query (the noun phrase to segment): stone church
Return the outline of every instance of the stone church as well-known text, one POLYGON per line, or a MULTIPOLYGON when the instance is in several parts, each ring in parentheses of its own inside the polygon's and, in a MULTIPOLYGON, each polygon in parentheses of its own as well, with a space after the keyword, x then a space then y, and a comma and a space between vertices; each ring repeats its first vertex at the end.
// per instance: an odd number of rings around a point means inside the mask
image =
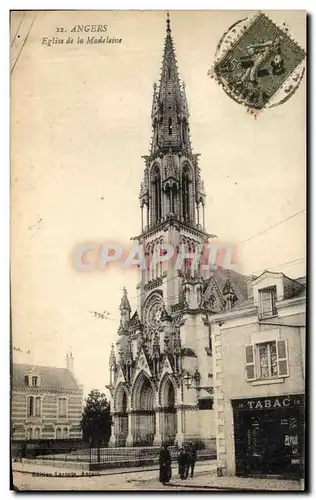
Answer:
MULTIPOLYGON (((216 270, 199 272, 192 270, 189 259, 185 259, 183 269, 177 269, 172 260, 149 265, 144 269, 140 269, 140 280, 137 286, 138 303, 136 311, 132 311, 125 288, 120 305, 120 322, 116 347, 112 346, 109 363, 111 403, 114 424, 110 441, 110 446, 155 446, 164 443, 180 445, 188 441, 202 441, 206 447, 215 445, 215 412, 213 408, 213 360, 212 345, 211 316, 239 304, 247 299, 247 278, 235 272, 218 266, 216 270)), ((151 116, 153 133, 149 154, 143 157, 145 162, 144 175, 140 190, 141 224, 140 234, 134 238, 144 249, 148 262, 153 262, 152 257, 158 244, 168 243, 177 251, 184 245, 189 253, 203 245, 207 245, 211 237, 206 231, 204 212, 206 196, 199 166, 199 154, 193 153, 190 137, 189 114, 184 83, 179 78, 169 18, 167 18, 166 34, 160 80, 154 88, 151 116)))

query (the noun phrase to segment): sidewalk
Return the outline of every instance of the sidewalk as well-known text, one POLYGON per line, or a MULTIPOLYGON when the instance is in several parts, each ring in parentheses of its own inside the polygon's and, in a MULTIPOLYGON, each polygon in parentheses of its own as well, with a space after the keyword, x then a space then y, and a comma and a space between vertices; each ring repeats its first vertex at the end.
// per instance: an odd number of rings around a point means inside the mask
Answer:
POLYGON ((217 477, 215 473, 211 474, 204 473, 198 475, 192 479, 191 478, 185 479, 187 480, 174 479, 168 484, 168 487, 178 487, 194 489, 214 489, 236 491, 304 491, 299 480, 285 480, 269 478, 266 479, 262 478, 246 478, 231 476, 217 477))
MULTIPOLYGON (((44 465, 16 462, 12 461, 12 471, 28 474, 38 474, 42 475, 47 474, 53 476, 61 474, 64 477, 70 477, 97 476, 103 476, 121 474, 129 474, 150 471, 157 471, 158 474, 159 467, 158 465, 130 468, 105 469, 100 471, 92 471, 59 467, 50 465, 44 465)), ((216 469, 216 460, 207 460, 205 461, 197 462, 196 467, 196 472, 197 476, 207 473, 215 473, 216 469)), ((177 474, 178 466, 176 463, 172 463, 172 468, 173 474, 177 474)))

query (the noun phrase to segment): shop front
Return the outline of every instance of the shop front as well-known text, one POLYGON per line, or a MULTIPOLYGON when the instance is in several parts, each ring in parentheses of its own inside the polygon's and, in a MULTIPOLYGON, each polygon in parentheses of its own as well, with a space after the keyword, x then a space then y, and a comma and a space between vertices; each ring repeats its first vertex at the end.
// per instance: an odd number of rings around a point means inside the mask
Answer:
POLYGON ((243 476, 255 475, 260 476, 272 475, 286 477, 303 477, 304 463, 304 422, 305 418, 304 395, 286 395, 270 397, 232 400, 234 423, 235 455, 236 465, 236 475, 243 476))

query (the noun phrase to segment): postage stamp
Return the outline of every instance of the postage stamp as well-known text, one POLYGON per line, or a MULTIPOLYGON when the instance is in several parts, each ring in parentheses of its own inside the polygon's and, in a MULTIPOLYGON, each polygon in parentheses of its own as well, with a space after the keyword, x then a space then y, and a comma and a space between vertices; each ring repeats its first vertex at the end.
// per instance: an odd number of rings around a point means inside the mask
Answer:
POLYGON ((256 112, 265 107, 271 107, 285 102, 296 90, 303 76, 305 69, 305 51, 290 37, 286 25, 279 27, 263 13, 259 13, 252 19, 242 19, 229 28, 218 44, 215 63, 213 67, 212 75, 223 87, 226 93, 236 101, 243 104, 251 111, 256 112))

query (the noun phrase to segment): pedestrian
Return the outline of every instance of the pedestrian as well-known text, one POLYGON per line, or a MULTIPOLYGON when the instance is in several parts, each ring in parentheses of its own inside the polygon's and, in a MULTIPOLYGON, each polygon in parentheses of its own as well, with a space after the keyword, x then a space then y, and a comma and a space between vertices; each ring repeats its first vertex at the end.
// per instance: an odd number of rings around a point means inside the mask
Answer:
POLYGON ((185 479, 187 479, 189 473, 190 465, 190 456, 191 444, 189 443, 186 447, 186 456, 185 473, 185 479))
POLYGON ((189 473, 189 469, 191 469, 191 478, 193 478, 194 474, 195 462, 196 464, 197 459, 197 455, 196 446, 191 444, 190 447, 188 455, 188 467, 186 477, 187 477, 189 473))
POLYGON ((159 481, 164 484, 166 484, 170 481, 171 477, 171 457, 168 448, 167 444, 163 445, 160 451, 159 458, 159 481))
POLYGON ((186 478, 185 476, 187 463, 187 455, 186 451, 182 446, 179 451, 178 458, 179 475, 181 480, 182 480, 186 478))

